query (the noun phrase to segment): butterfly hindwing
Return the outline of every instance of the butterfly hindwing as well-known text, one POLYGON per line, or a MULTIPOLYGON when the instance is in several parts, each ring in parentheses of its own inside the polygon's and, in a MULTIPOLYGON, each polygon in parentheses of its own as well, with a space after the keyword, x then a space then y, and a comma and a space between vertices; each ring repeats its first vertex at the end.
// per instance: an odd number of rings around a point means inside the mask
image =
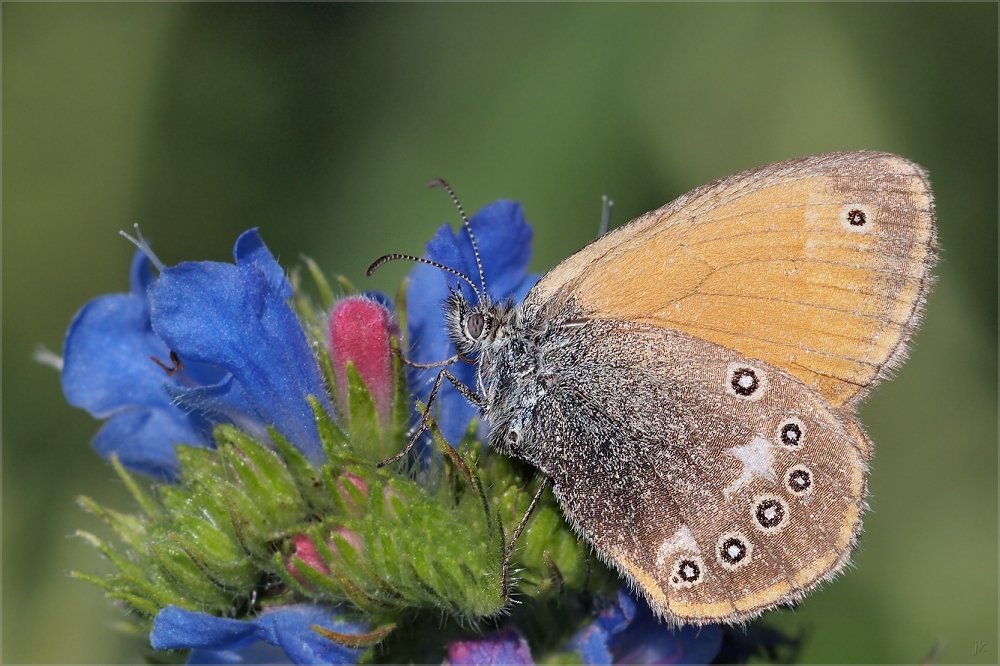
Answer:
POLYGON ((653 608, 672 621, 741 621, 773 605, 794 600, 842 568, 858 531, 864 502, 867 441, 795 378, 771 366, 683 333, 629 322, 593 321, 573 330, 571 343, 552 347, 544 361, 562 369, 551 378, 528 431, 529 459, 553 479, 555 492, 568 519, 596 550, 643 591, 653 608))

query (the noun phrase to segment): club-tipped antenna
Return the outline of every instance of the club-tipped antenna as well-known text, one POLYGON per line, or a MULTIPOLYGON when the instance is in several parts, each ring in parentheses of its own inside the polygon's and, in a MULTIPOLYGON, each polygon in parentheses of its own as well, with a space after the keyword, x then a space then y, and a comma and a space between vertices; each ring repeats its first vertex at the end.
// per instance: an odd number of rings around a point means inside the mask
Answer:
POLYGON ((450 186, 445 180, 440 178, 431 181, 428 187, 442 187, 449 195, 461 216, 470 238, 474 253, 478 269, 483 292, 486 293, 486 286, 484 272, 476 240, 469 220, 459 200, 450 186))
POLYGON ((408 260, 413 262, 426 264, 443 270, 457 276, 469 284, 477 296, 477 300, 481 301, 483 297, 479 290, 469 277, 462 273, 449 267, 434 261, 423 258, 410 255, 395 253, 382 256, 373 262, 366 272, 366 276, 371 276, 373 272, 383 265, 391 261, 398 260, 408 260))

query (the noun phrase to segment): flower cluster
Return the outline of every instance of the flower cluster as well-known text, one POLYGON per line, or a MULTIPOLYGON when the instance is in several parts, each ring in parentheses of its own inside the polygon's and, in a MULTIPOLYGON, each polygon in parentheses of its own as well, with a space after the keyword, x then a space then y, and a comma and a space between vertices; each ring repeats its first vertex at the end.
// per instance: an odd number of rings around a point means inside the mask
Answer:
MULTIPOLYGON (((235 242, 235 263, 189 262, 166 268, 142 239, 132 265, 129 293, 98 297, 78 312, 68 331, 63 352, 62 384, 68 401, 105 421, 93 444, 109 458, 142 509, 136 514, 120 513, 83 497, 81 503, 109 523, 125 547, 116 547, 84 531, 77 533, 101 551, 117 570, 105 577, 75 572, 126 605, 155 650, 190 650, 189 663, 351 663, 369 661, 493 664, 556 660, 592 663, 709 663, 718 652, 722 634, 716 627, 671 631, 657 621, 645 603, 625 591, 568 528, 549 492, 534 512, 513 554, 513 591, 502 588, 507 540, 540 482, 523 466, 483 447, 476 435, 476 410, 446 383, 435 404, 429 443, 438 454, 379 464, 405 448, 434 378, 429 370, 405 370, 403 358, 426 364, 455 355, 442 325, 441 304, 451 286, 447 273, 418 264, 395 304, 378 294, 358 294, 341 278, 346 295, 338 299, 315 263, 306 260, 315 296, 309 297, 298 269, 287 275, 252 229, 235 242)), ((522 299, 538 277, 527 274, 532 233, 518 204, 501 200, 471 218, 492 297, 522 299)), ((469 234, 443 226, 427 246, 427 257, 467 274, 478 274, 469 234)), ((475 387, 473 366, 458 366, 458 378, 475 387)))

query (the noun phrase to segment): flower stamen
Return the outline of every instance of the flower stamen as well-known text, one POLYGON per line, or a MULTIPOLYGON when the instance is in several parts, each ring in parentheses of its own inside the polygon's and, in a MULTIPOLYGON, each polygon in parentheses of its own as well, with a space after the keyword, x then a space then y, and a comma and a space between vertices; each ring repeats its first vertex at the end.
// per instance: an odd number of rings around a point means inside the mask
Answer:
POLYGON ((154 253, 146 240, 141 233, 138 223, 134 223, 134 227, 137 237, 133 237, 124 231, 119 232, 122 236, 129 240, 147 256, 152 264, 161 272, 165 269, 165 265, 154 253))
POLYGON ((172 366, 169 366, 161 360, 154 356, 150 356, 150 359, 165 371, 167 375, 172 377, 177 371, 184 369, 184 366, 176 352, 171 349, 169 356, 172 366))

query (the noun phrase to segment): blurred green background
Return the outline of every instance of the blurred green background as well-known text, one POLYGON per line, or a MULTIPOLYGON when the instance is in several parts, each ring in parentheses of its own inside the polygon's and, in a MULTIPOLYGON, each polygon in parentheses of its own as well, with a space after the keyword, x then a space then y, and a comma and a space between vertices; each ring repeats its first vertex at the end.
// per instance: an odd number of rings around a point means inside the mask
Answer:
POLYGON ((163 260, 228 259, 237 233, 255 225, 286 267, 305 253, 366 287, 391 290, 409 267, 392 264, 368 281, 362 271, 385 251, 419 252, 439 224, 458 219, 444 193, 425 188, 432 177, 448 177, 471 212, 500 197, 520 199, 536 231, 534 270, 544 271, 592 239, 598 226, 601 194, 613 196, 617 225, 710 180, 772 161, 833 150, 876 149, 899 153, 927 167, 934 185, 942 250, 937 283, 908 364, 866 404, 861 414, 876 445, 867 528, 850 570, 792 611, 770 613, 766 622, 808 634, 804 662, 917 662, 938 648, 941 662, 997 662, 997 4, 456 5, 3 4, 3 18, 3 500, 3 660, 7 662, 112 662, 137 660, 140 643, 110 628, 119 614, 94 587, 66 578, 68 569, 104 570, 93 551, 69 535, 78 527, 99 531, 98 520, 79 511, 72 500, 80 492, 125 509, 131 506, 110 468, 88 448, 99 423, 63 402, 57 373, 30 360, 37 342, 60 351, 64 331, 76 309, 98 294, 125 290, 131 246, 116 233, 138 221, 163 260))

